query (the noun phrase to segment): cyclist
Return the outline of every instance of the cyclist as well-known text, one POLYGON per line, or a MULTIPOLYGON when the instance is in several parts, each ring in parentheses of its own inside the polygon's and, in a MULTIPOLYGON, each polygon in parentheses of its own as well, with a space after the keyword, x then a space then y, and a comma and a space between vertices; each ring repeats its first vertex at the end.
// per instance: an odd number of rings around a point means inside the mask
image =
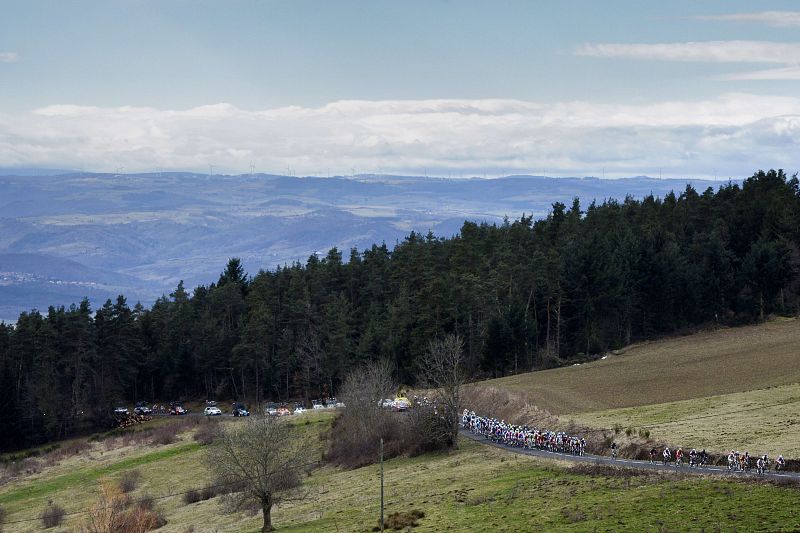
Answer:
POLYGON ((776 472, 781 470, 785 470, 785 460, 782 455, 779 455, 777 459, 776 460, 776 472))
POLYGON ((656 447, 652 447, 649 453, 649 463, 651 464, 655 464, 656 457, 657 453, 656 447))
POLYGON ((683 452, 682 448, 679 447, 677 451, 676 452, 675 458, 676 458, 675 462, 675 466, 676 468, 681 466, 683 457, 683 452))
POLYGON ((708 459, 708 455, 705 449, 703 449, 700 453, 699 458, 701 467, 705 465, 708 459))
POLYGON ((671 453, 668 447, 665 447, 665 448, 662 453, 663 461, 663 465, 666 466, 671 458, 671 453))
POLYGON ((617 455, 618 448, 616 443, 612 441, 611 446, 611 455, 612 459, 616 459, 617 455))

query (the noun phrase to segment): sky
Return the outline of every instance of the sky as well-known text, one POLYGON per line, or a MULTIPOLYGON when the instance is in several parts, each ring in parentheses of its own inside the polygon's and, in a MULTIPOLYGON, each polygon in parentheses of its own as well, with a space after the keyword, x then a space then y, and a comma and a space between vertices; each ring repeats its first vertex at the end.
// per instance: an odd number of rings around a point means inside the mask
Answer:
POLYGON ((719 178, 741 177, 761 168, 783 168, 792 174, 800 165, 800 12, 796 1, 563 2, 434 0, 374 1, 240 0, 0 1, 0 167, 41 167, 130 172, 173 170, 238 173, 261 172, 323 176, 362 173, 404 173, 458 177, 521 174, 719 178))

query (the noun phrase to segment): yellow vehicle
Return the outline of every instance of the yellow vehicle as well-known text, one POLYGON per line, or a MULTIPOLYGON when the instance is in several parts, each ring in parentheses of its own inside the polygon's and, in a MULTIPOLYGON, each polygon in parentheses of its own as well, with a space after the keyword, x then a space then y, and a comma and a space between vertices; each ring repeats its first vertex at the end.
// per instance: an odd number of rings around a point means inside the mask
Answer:
POLYGON ((406 396, 402 394, 398 394, 395 398, 393 403, 395 411, 405 411, 411 406, 411 402, 409 400, 406 396))

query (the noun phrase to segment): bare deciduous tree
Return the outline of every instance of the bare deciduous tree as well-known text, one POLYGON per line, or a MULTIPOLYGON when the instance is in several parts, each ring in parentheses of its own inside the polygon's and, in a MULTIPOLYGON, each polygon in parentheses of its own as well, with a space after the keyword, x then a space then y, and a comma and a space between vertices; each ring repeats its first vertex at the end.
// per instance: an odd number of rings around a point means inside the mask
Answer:
POLYGON ((353 370, 346 377, 338 395, 344 402, 346 407, 334 424, 328 458, 335 463, 351 467, 362 466, 378 460, 381 437, 386 440, 388 457, 399 450, 402 428, 397 416, 381 407, 382 399, 392 397, 397 389, 393 377, 393 367, 388 360, 379 360, 353 370))
POLYGON ((304 497, 299 489, 313 456, 313 447, 297 427, 285 421, 272 417, 254 417, 242 425, 231 426, 225 429, 221 437, 208 451, 208 464, 216 483, 236 488, 227 498, 237 509, 255 503, 261 507, 263 514, 262 533, 273 531, 271 512, 273 506, 281 501, 304 497))
POLYGON ((461 390, 468 378, 462 338, 454 334, 450 334, 442 338, 430 341, 422 358, 421 377, 426 386, 431 389, 434 396, 433 400, 437 414, 445 421, 444 428, 453 447, 457 447, 461 402, 461 390))

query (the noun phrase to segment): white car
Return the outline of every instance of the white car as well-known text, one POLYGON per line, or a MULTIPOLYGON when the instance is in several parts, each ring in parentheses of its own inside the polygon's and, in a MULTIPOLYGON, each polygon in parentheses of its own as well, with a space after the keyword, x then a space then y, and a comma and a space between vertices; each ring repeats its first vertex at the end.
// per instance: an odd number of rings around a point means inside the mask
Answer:
POLYGON ((204 409, 204 415, 207 416, 220 416, 222 413, 220 409, 218 407, 214 406, 209 406, 204 409))
POLYGON ((381 401, 380 406, 385 409, 390 409, 394 407, 394 400, 390 399, 385 399, 381 401))
POLYGON ((307 411, 306 410, 304 407, 300 406, 299 406, 294 409, 294 414, 301 414, 307 411))

